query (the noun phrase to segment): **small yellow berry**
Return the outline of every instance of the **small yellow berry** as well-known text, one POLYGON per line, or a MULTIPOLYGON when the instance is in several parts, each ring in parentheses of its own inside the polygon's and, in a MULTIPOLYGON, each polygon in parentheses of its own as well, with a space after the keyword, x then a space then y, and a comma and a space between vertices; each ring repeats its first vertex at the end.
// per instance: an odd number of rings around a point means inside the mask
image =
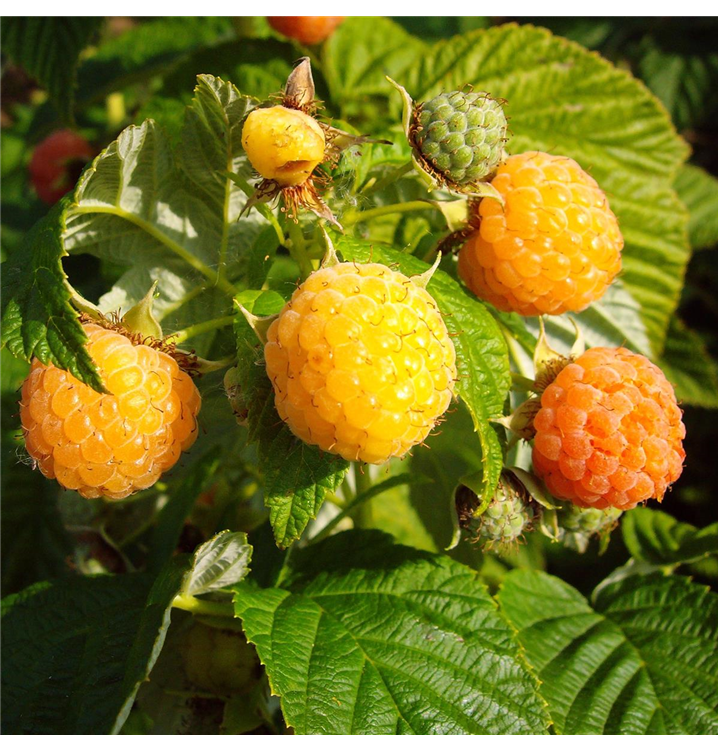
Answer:
POLYGON ((252 111, 248 116, 243 127, 242 136, 242 144, 253 167, 262 177, 274 181, 283 187, 296 186, 305 182, 317 165, 324 159, 325 147, 325 137, 322 129, 316 120, 301 111, 280 106, 268 108, 259 108, 252 111))
POLYGON ((295 435, 305 442, 352 460, 380 464, 392 457, 399 457, 424 440, 451 402, 456 372, 455 349, 435 302, 426 290, 407 277, 380 264, 342 263, 317 270, 298 288, 269 329, 265 353, 267 373, 274 386, 276 410, 295 435))

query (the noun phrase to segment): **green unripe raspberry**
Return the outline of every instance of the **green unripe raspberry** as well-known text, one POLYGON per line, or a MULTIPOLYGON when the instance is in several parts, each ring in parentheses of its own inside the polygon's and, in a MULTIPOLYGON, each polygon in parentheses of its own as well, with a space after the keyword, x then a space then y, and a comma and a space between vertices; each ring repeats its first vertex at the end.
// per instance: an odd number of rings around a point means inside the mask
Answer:
POLYGON ((218 696, 228 696, 244 692, 254 684, 257 674, 259 663, 254 647, 248 643, 242 633, 229 630, 222 630, 197 622, 185 633, 183 654, 186 676, 195 687, 218 696))
POLYGON ((457 92, 441 94, 433 99, 420 105, 415 114, 416 145, 429 166, 449 182, 461 186, 477 182, 491 174, 501 161, 507 128, 507 122, 501 104, 483 92, 457 92))
POLYGON ((489 506, 477 520, 479 542, 490 548, 495 545, 508 546, 518 541, 524 532, 530 529, 535 516, 534 509, 523 498, 522 493, 517 491, 509 478, 505 474, 500 481, 493 499, 489 506))
POLYGON ((580 552, 585 551, 592 536, 597 535, 610 530, 622 514, 621 510, 611 507, 604 510, 593 508, 582 508, 572 503, 567 503, 558 510, 557 517, 560 539, 565 545, 580 552))

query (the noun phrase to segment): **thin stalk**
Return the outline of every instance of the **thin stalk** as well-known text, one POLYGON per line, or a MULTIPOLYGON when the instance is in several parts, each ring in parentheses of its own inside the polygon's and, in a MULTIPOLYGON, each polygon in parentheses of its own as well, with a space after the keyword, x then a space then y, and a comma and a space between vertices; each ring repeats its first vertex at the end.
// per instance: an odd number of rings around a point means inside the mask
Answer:
POLYGON ((232 618, 234 618, 234 605, 230 602, 216 602, 203 600, 188 594, 179 594, 172 600, 172 607, 186 611, 194 614, 232 618))
POLYGON ((217 272, 161 231, 151 223, 118 207, 100 206, 77 206, 72 209, 72 213, 83 214, 104 214, 115 215, 128 221, 144 231, 162 244, 207 278, 222 291, 233 297, 235 293, 234 286, 225 279, 217 279, 217 272))
POLYGON ((292 220, 288 220, 287 225, 288 232, 291 242, 288 249, 292 258, 296 261, 300 268, 302 280, 306 279, 314 270, 312 263, 307 253, 304 237, 300 226, 292 220))
POLYGON ((382 189, 387 186, 392 184, 397 181, 406 174, 413 170, 413 162, 410 161, 405 164, 391 171, 381 179, 376 181, 371 187, 361 192, 364 195, 369 195, 382 189))
POLYGON ((359 463, 354 463, 355 492, 355 498, 351 505, 345 509, 345 513, 351 510, 351 514, 355 522, 355 525, 361 528, 371 527, 373 523, 373 515, 372 508, 369 502, 366 502, 366 496, 371 487, 371 478, 369 472, 369 467, 359 463))
POLYGON ((342 218, 344 226, 351 226, 361 222, 365 222, 386 215, 400 213, 405 213, 430 210, 437 210, 435 206, 425 201, 411 201, 407 202, 377 207, 363 211, 350 213, 342 218))
POLYGON ((225 316, 193 325, 169 335, 173 344, 179 344, 194 336, 200 335, 210 331, 222 328, 233 324, 235 316, 225 316))

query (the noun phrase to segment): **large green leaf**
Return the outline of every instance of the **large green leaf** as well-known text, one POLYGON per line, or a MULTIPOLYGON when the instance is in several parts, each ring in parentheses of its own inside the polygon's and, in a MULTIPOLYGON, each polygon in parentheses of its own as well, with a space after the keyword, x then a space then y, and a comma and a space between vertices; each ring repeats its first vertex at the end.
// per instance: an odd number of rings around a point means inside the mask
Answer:
POLYGON ((71 372, 77 378, 100 391, 104 390, 101 380, 94 364, 85 347, 87 337, 70 302, 73 293, 62 268, 62 257, 66 255, 60 238, 64 228, 63 213, 67 203, 63 199, 26 236, 22 245, 3 267, 2 282, 2 345, 7 347, 14 356, 29 361, 36 357, 45 364, 52 363, 71 372))
POLYGON ((568 734, 715 734, 718 730, 718 596, 682 577, 657 574, 631 576, 602 587, 593 607, 579 592, 557 578, 536 571, 517 571, 508 576, 499 595, 501 608, 516 628, 527 658, 541 681, 541 695, 546 699, 557 732, 568 734))
POLYGON ((146 573, 80 578, 37 584, 2 601, 3 668, 2 673, 3 732, 7 734, 102 734, 118 732, 127 717, 140 684, 147 678, 162 647, 170 619, 171 602, 179 589, 187 567, 187 560, 175 558, 156 579, 146 573))
POLYGON ((681 402, 706 408, 718 408, 718 366, 714 358, 709 353, 704 342, 698 333, 686 327, 679 318, 673 317, 670 322, 663 355, 658 362, 670 382, 674 385, 677 397, 681 402))
POLYGON ((62 119, 66 121, 72 121, 77 67, 80 55, 104 19, 91 17, 5 17, 3 21, 2 37, 3 51, 16 63, 21 66, 47 90, 62 119))
POLYGON ((660 352, 668 323, 677 301, 689 252, 685 236, 686 216, 670 185, 689 149, 676 134, 662 106, 637 80, 581 47, 535 27, 506 25, 464 35, 437 44, 412 71, 407 88, 417 102, 468 84, 506 99, 513 137, 507 147, 512 154, 534 149, 574 157, 606 190, 626 240, 623 281, 640 306, 654 350, 660 352))
MULTIPOLYGON (((505 340, 496 322, 483 304, 470 294, 457 282, 442 270, 436 270, 427 288, 438 304, 456 349, 458 375, 457 391, 472 415, 475 430, 479 437, 484 473, 482 498, 488 502, 494 491, 503 464, 502 449, 496 432, 488 420, 502 415, 505 400, 510 384, 508 356, 505 340)), ((395 267, 408 276, 424 273, 430 266, 412 256, 384 247, 349 238, 342 238, 337 243, 337 249, 346 260, 381 262, 395 267)))
POLYGON ((152 121, 127 128, 95 161, 78 184, 74 203, 68 211, 64 244, 71 253, 88 252, 130 268, 101 301, 102 310, 125 309, 143 297, 153 280, 160 280, 155 310, 170 330, 226 314, 231 310, 232 278, 239 274, 243 251, 260 229, 262 220, 257 213, 237 222, 247 198, 227 175, 237 171, 249 177, 249 169, 241 145, 241 123, 252 104, 232 84, 204 74, 199 77, 192 106, 187 109, 177 154, 162 129, 152 121))
POLYGON ((673 565, 694 562, 711 555, 718 555, 718 522, 700 530, 689 524, 680 522, 665 512, 645 508, 637 508, 624 515, 621 526, 624 543, 635 560, 656 565, 673 565))
MULTIPOLYGON (((328 492, 336 490, 341 483, 348 468, 348 463, 339 457, 320 450, 296 438, 282 422, 275 409, 273 388, 265 372, 262 351, 256 335, 243 318, 238 316, 235 326, 237 344, 238 368, 243 400, 248 412, 249 440, 258 442, 259 456, 259 467, 263 474, 264 500, 270 512, 270 520, 277 544, 283 547, 287 546, 301 535, 311 519, 315 518, 328 492)), ((257 296, 245 291, 240 298, 245 307, 256 314, 270 315, 279 312, 284 302, 277 293, 267 293, 257 296)))
POLYGON ((376 532, 345 532, 298 554, 289 578, 282 587, 260 590, 246 585, 238 588, 234 605, 249 640, 255 644, 268 673, 273 692, 280 696, 285 720, 300 734, 434 734, 541 733, 547 730, 543 704, 536 694, 537 684, 524 665, 511 630, 474 572, 447 558, 392 544, 389 536, 376 532))
POLYGON ((405 76, 426 49, 424 43, 409 34, 389 19, 373 17, 353 17, 346 20, 332 35, 324 46, 322 54, 322 67, 329 89, 332 103, 337 107, 339 115, 344 119, 351 117, 366 117, 368 113, 378 118, 386 115, 391 89, 387 88, 385 76, 388 75, 398 80, 405 76), (369 103, 370 97, 379 97, 380 104, 373 106, 369 103))
POLYGON ((675 188, 679 196, 688 209, 690 214, 688 227, 691 247, 695 250, 709 248, 718 244, 718 179, 699 167, 687 163, 680 170, 675 181, 675 188))

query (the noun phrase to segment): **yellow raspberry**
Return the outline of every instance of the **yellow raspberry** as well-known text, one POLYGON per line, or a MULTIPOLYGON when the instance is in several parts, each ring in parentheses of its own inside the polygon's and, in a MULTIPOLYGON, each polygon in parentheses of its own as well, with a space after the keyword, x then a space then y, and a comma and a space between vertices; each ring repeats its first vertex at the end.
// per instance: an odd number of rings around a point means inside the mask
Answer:
POLYGON ((491 184, 500 192, 506 202, 504 208, 496 199, 486 198, 479 203, 479 229, 470 236, 459 254, 459 274, 473 293, 503 311, 513 311, 525 316, 580 311, 602 296, 620 270, 623 239, 615 216, 608 205, 607 198, 594 179, 571 158, 539 152, 529 152, 509 157, 499 168, 491 184))
POLYGON ((424 440, 451 402, 456 372, 454 347, 435 302, 426 290, 407 277, 380 264, 342 263, 316 271, 298 288, 269 329, 265 353, 267 373, 274 386, 276 409, 295 435, 305 442, 348 459, 378 464, 402 455, 424 440))
POLYGON ((126 335, 91 324, 83 324, 88 339, 87 348, 109 393, 101 395, 64 370, 33 360, 31 370, 22 387, 20 414, 27 450, 46 477, 56 479, 63 488, 76 490, 86 498, 106 497, 117 500, 151 486, 177 462, 182 451, 190 448, 197 436, 197 417, 202 399, 189 375, 181 370, 174 358, 147 345, 135 345, 126 335))
POLYGON ((553 495, 582 507, 629 509, 652 497, 661 501, 668 486, 677 480, 681 474, 685 452, 682 445, 685 430, 673 388, 660 369, 643 356, 622 348, 615 349, 599 347, 589 350, 564 368, 541 395, 541 407, 534 419, 535 436, 533 452, 534 469, 553 495))
POLYGON ((186 676, 197 688, 219 696, 227 696, 243 693, 255 683, 259 672, 259 662, 255 649, 240 632, 215 628, 196 622, 184 635, 183 656, 186 676))
POLYGON ((317 121, 301 111, 280 106, 268 108, 259 108, 252 111, 248 116, 243 127, 242 136, 242 144, 253 167, 262 177, 274 181, 283 187, 300 185, 305 182, 319 163, 323 161, 325 152, 325 135, 317 121))

